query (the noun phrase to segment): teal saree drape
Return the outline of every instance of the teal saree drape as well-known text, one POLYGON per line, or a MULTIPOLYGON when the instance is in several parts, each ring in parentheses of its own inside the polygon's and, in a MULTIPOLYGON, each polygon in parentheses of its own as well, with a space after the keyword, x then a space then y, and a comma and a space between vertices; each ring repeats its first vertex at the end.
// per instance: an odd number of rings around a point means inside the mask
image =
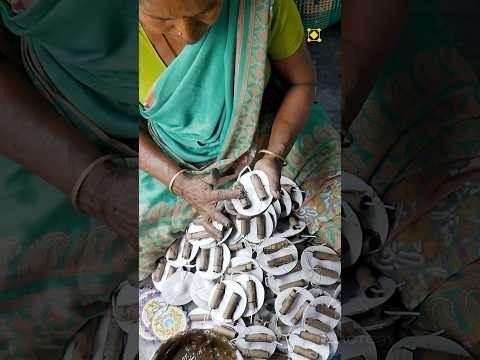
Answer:
MULTIPOLYGON (((137 256, 126 240, 121 239, 103 224, 82 214, 71 206, 70 200, 43 180, 7 158, 0 157, 0 211, 2 215, 0 266, 0 358, 5 360, 42 359, 60 359, 70 338, 91 318, 101 313, 109 305, 111 292, 136 268, 137 256)), ((137 62, 134 54, 138 48, 136 27, 138 10, 134 2, 115 0, 93 4, 85 0, 60 0, 34 1, 31 7, 15 14, 5 0, 0 0, 0 16, 4 26, 21 39, 23 62, 32 81, 39 91, 38 97, 45 96, 67 121, 72 123, 90 139, 108 151, 131 155, 135 153, 115 138, 135 139, 138 135, 137 75, 137 62)), ((36 134, 25 134, 26 141, 36 134)))

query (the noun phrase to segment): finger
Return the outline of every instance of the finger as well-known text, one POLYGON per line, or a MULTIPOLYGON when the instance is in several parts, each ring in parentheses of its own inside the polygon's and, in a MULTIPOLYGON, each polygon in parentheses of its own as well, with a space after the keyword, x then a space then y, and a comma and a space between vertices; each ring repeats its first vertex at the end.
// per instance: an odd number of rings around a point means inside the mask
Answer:
POLYGON ((244 215, 238 214, 238 213, 234 216, 236 216, 236 219, 241 220, 251 219, 251 217, 244 215))
POLYGON ((203 225, 204 221, 209 221, 208 216, 209 215, 201 215, 199 216, 193 220, 193 223, 196 225, 203 225))
POLYGON ((226 212, 234 217, 231 221, 235 222, 235 219, 243 220, 244 219, 250 219, 250 217, 248 216, 242 215, 237 212, 234 207, 230 200, 228 200, 224 202, 225 206, 225 210, 226 212))
POLYGON ((211 219, 221 224, 225 227, 227 227, 227 228, 231 226, 231 221, 225 215, 221 213, 221 211, 215 208, 212 208, 209 214, 211 219))
POLYGON ((214 168, 215 169, 212 169, 210 173, 206 175, 203 179, 203 181, 212 186, 217 185, 218 181, 220 177, 220 173, 218 169, 214 168))
POLYGON ((220 190, 215 190, 211 191, 208 195, 208 200, 210 201, 217 202, 226 200, 239 199, 243 198, 246 196, 245 195, 241 190, 237 188, 238 189, 220 190))
POLYGON ((234 174, 230 175, 224 176, 220 178, 219 179, 217 183, 218 186, 222 186, 233 181, 237 179, 238 175, 239 174, 234 174))
POLYGON ((233 205, 230 200, 226 200, 224 203, 225 207, 225 210, 228 214, 236 216, 237 214, 237 213, 233 205))
POLYGON ((204 218, 201 224, 205 229, 208 233, 209 233, 217 240, 221 240, 223 236, 221 231, 220 231, 216 228, 214 226, 211 222, 204 218))
POLYGON ((281 198, 280 183, 279 179, 272 179, 272 177, 269 177, 269 181, 271 189, 271 192, 274 198, 277 200, 281 198))

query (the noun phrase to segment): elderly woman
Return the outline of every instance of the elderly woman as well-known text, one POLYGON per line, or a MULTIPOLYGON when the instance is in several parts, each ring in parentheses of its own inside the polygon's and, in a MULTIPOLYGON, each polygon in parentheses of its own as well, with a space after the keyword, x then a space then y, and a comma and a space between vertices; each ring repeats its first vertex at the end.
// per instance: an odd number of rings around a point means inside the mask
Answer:
POLYGON ((395 221, 384 251, 374 262, 379 270, 405 284, 399 291, 407 308, 418 310, 422 316, 412 325, 415 330, 431 332, 444 330, 446 335, 465 345, 475 358, 480 358, 480 251, 480 169, 478 160, 480 156, 480 89, 477 75, 459 53, 431 1, 418 1, 394 0, 386 2, 371 0, 352 0, 344 10, 342 34, 343 64, 342 68, 344 107, 343 126, 346 137, 352 144, 342 152, 342 169, 355 174, 369 182, 387 202, 396 204, 395 221))
POLYGON ((152 271, 157 260, 165 253, 165 249, 185 230, 186 226, 199 215, 201 224, 217 238, 221 235, 212 225, 212 219, 230 227, 230 222, 216 206, 217 202, 241 196, 237 191, 218 189, 230 185, 247 164, 268 174, 274 197, 279 197, 279 181, 281 173, 295 180, 308 191, 307 207, 313 215, 309 220, 309 231, 318 234, 321 227, 323 239, 338 247, 338 219, 335 215, 339 204, 332 189, 338 189, 339 153, 339 139, 320 108, 312 105, 316 87, 315 71, 305 42, 302 22, 293 0, 224 0, 191 0, 179 2, 174 0, 145 0, 140 3, 140 93, 141 112, 146 120, 144 130, 140 136, 140 273, 143 278, 152 271), (282 82, 281 92, 274 86, 279 77, 282 82), (287 166, 281 170, 285 159, 287 166), (326 206, 331 212, 326 215, 326 206))
POLYGON ((0 359, 60 359, 68 341, 88 320, 104 311, 109 304, 111 292, 135 270, 138 258, 136 252, 138 228, 137 197, 138 167, 126 167, 120 159, 112 161, 112 155, 123 157, 135 156, 136 150, 128 144, 136 144, 138 135, 137 64, 135 54, 137 50, 137 8, 133 2, 130 8, 122 1, 115 0, 99 3, 93 8, 88 0, 64 1, 0 0, 0 131, 3 139, 0 143, 0 212, 2 216, 0 231, 0 359))

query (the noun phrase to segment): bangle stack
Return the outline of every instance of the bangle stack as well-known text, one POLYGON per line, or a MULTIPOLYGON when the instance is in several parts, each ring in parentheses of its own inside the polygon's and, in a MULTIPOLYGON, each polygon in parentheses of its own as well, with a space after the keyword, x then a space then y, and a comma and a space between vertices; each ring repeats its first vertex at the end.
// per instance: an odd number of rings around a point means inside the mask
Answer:
POLYGON ((259 153, 261 153, 269 155, 278 160, 282 161, 282 165, 284 166, 288 165, 287 164, 285 157, 282 156, 268 150, 264 149, 262 150, 260 150, 259 153))

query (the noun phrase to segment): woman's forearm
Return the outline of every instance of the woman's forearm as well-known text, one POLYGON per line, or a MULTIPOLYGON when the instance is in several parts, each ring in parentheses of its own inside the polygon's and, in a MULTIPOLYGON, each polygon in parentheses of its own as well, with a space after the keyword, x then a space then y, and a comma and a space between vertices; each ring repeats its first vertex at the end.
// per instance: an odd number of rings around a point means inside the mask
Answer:
POLYGON ((49 102, 39 94, 28 81, 25 74, 0 54, 0 106, 2 113, 0 117, 0 129, 3 139, 0 143, 0 153, 20 164, 39 176, 66 194, 70 194, 75 182, 83 170, 97 158, 102 155, 98 149, 92 144, 85 140, 81 133, 60 116, 49 102))
POLYGON ((290 86, 285 96, 275 117, 269 142, 268 150, 284 157, 286 157, 293 146, 298 135, 305 125, 309 117, 315 94, 316 80, 316 73, 307 45, 303 44, 296 53, 284 60, 274 63, 274 67, 290 86))
POLYGON ((315 88, 314 84, 304 84, 302 85, 292 85, 286 94, 274 121, 268 147, 268 150, 284 157, 287 156, 294 144, 299 134, 305 125, 309 117, 315 92, 315 88))
POLYGON ((169 156, 164 153, 160 147, 156 145, 144 131, 140 131, 139 144, 139 167, 163 183, 168 186, 171 180, 181 169, 169 156))

